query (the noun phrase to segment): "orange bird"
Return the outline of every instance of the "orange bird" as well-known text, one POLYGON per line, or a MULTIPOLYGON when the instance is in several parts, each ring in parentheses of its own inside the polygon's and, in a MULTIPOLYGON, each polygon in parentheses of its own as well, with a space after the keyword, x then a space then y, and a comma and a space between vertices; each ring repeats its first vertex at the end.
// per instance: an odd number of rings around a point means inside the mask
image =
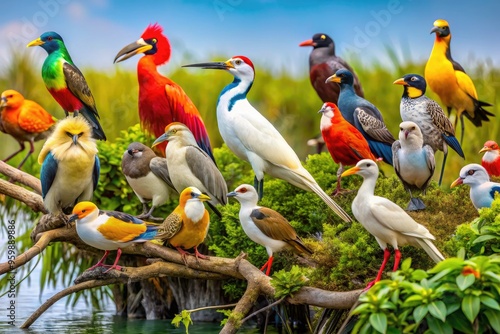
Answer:
POLYGON ((3 160, 5 163, 25 149, 25 143, 27 140, 30 144, 30 149, 28 153, 18 166, 19 170, 28 158, 34 151, 34 142, 46 138, 52 132, 52 127, 56 121, 54 117, 46 111, 37 103, 33 101, 25 99, 22 94, 14 90, 6 90, 1 95, 0 103, 1 115, 1 131, 10 135, 18 141, 20 145, 20 149, 3 160))
MULTIPOLYGON (((156 23, 148 26, 139 40, 128 45, 118 52, 114 60, 115 63, 123 61, 139 53, 145 54, 138 62, 139 100, 139 116, 142 127, 157 137, 162 135, 166 126, 173 122, 180 122, 186 125, 192 132, 198 144, 215 162, 208 134, 201 116, 196 107, 181 87, 170 79, 158 73, 157 67, 167 62, 171 55, 171 49, 169 41, 163 33, 162 27, 156 23)), ((160 152, 164 156, 167 143, 163 143, 160 147, 160 152)))
POLYGON ((482 156, 481 164, 486 170, 490 176, 500 176, 500 149, 498 145, 495 141, 490 140, 484 143, 484 147, 478 153, 484 153, 483 158, 482 156))
POLYGON ((343 117, 336 104, 329 102, 325 102, 319 112, 323 114, 322 115, 320 126, 321 132, 329 152, 333 159, 339 166, 337 173, 337 187, 334 194, 338 194, 341 190, 341 174, 344 172, 343 165, 356 165, 360 160, 365 159, 377 160, 370 150, 368 143, 361 133, 343 117))
POLYGON ((453 108, 458 112, 455 121, 455 129, 459 118, 461 122, 461 143, 463 142, 464 132, 464 123, 463 118, 464 114, 476 127, 482 126, 482 121, 489 121, 489 116, 495 116, 483 108, 483 107, 492 105, 478 100, 478 96, 473 82, 460 64, 452 59, 450 48, 451 36, 451 32, 448 22, 441 19, 435 21, 431 32, 436 34, 434 45, 427 63, 425 67, 425 79, 428 85, 440 98, 442 102, 447 108, 449 115, 453 108))

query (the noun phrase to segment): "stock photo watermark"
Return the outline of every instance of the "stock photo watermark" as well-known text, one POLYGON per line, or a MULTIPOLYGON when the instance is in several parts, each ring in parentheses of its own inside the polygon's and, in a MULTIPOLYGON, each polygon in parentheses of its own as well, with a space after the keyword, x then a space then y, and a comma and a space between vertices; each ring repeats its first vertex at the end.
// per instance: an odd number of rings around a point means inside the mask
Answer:
POLYGON ((225 18, 225 14, 234 11, 236 7, 240 5, 243 1, 244 0, 214 0, 213 5, 214 9, 222 22, 225 18))
POLYGON ((15 260, 17 253, 15 242, 16 235, 15 224, 15 220, 8 220, 7 229, 7 234, 8 238, 7 245, 7 260, 10 267, 10 270, 8 278, 7 277, 9 290, 7 291, 7 295, 8 301, 7 305, 1 305, 6 308, 7 312, 7 323, 10 325, 15 326, 16 314, 16 275, 17 271, 15 271, 15 260))

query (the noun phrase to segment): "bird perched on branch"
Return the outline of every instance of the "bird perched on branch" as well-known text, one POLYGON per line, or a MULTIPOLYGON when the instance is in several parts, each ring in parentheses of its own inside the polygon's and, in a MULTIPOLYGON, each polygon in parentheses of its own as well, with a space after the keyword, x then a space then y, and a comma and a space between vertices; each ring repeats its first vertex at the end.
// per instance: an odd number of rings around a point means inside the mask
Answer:
POLYGON ((117 255, 113 265, 106 270, 105 273, 113 269, 122 270, 118 263, 122 253, 121 249, 133 243, 140 243, 151 240, 156 236, 159 225, 151 225, 126 213, 115 211, 102 211, 93 203, 88 201, 84 201, 76 204, 69 219, 70 222, 76 221, 76 230, 79 237, 87 244, 98 249, 106 251, 104 255, 94 266, 86 270, 92 270, 97 267, 104 266, 104 262, 111 250, 117 250, 117 255))
MULTIPOLYGON (((181 87, 173 81, 158 72, 157 67, 166 63, 171 57, 171 47, 168 39, 163 33, 163 28, 158 24, 148 25, 139 40, 128 45, 118 52, 114 60, 115 63, 123 61, 137 54, 144 53, 138 63, 137 70, 139 85, 139 115, 141 126, 156 137, 162 136, 165 126, 173 122, 179 122, 185 124, 192 132, 199 147, 209 155, 215 163, 207 130, 200 114, 196 107, 181 87)), ((159 147, 162 155, 165 151, 166 143, 159 147)))
POLYGON ((220 212, 216 209, 215 204, 225 205, 227 202, 227 185, 221 173, 215 164, 208 155, 198 146, 192 133, 186 125, 178 122, 173 122, 166 126, 163 134, 154 141, 153 147, 165 141, 169 141, 165 154, 166 163, 171 182, 179 194, 187 187, 193 186, 199 189, 210 197, 208 204, 217 215, 221 216, 220 212))
POLYGON ((393 271, 398 270, 401 257, 399 246, 409 244, 413 246, 422 248, 436 263, 444 260, 444 257, 431 241, 436 239, 425 227, 414 220, 400 207, 388 199, 374 195, 374 190, 379 173, 379 169, 376 163, 371 160, 365 159, 358 162, 356 166, 344 172, 342 176, 357 174, 363 177, 363 182, 352 204, 352 211, 357 220, 361 223, 366 230, 375 237, 379 245, 384 251, 384 259, 377 275, 376 279, 368 284, 367 288, 369 288, 381 279, 383 271, 390 256, 390 251, 387 246, 390 245, 394 248, 395 258, 393 271))
POLYGON ((141 143, 134 142, 129 145, 122 158, 122 170, 129 184, 143 205, 143 213, 136 218, 143 219, 153 218, 152 214, 155 208, 164 204, 169 200, 170 194, 175 193, 176 191, 170 179, 167 162, 165 158, 156 156, 152 149, 141 143), (147 202, 152 201, 151 209, 148 209, 147 202))
POLYGON ((51 214, 58 215, 67 209, 71 209, 78 202, 91 200, 98 183, 100 171, 100 165, 95 140, 91 138, 92 129, 84 117, 66 117, 57 123, 53 132, 43 146, 37 161, 42 165, 40 175, 44 205, 51 214))
POLYGON ((371 152, 377 157, 383 158, 386 163, 393 164, 392 159, 392 144, 395 140, 393 136, 386 127, 381 112, 370 102, 356 94, 353 87, 354 81, 353 73, 345 69, 340 69, 333 75, 326 79, 325 83, 334 82, 340 84, 340 93, 338 101, 338 106, 343 116, 347 121, 358 129, 368 142, 371 152))
POLYGON ((448 22, 439 18, 434 23, 431 33, 435 33, 436 35, 433 48, 425 67, 425 78, 430 88, 438 95, 450 114, 453 108, 457 111, 454 128, 456 128, 459 118, 461 123, 461 143, 463 142, 464 132, 464 115, 477 127, 482 126, 482 121, 489 121, 489 116, 495 116, 483 108, 492 105, 478 100, 478 96, 473 82, 460 64, 452 59, 450 46, 451 38, 451 32, 448 22))
POLYGON ((25 149, 25 141, 29 142, 30 146, 28 153, 16 168, 20 169, 29 157, 34 151, 34 142, 47 138, 53 129, 56 119, 37 103, 33 101, 25 99, 22 94, 14 90, 6 90, 1 94, 0 103, 0 122, 5 133, 10 135, 20 143, 20 149, 13 153, 2 161, 7 162, 25 149))
POLYGON ((350 65, 345 60, 335 55, 335 43, 331 37, 322 33, 317 33, 309 40, 303 41, 298 45, 302 47, 311 46, 313 47, 309 57, 310 79, 312 85, 320 98, 324 102, 332 102, 337 104, 340 90, 340 87, 334 83, 325 84, 325 80, 341 69, 348 69, 353 75, 354 81, 353 85, 356 93, 359 97, 364 97, 364 93, 358 78, 350 65))
POLYGON ((481 165, 485 168, 490 176, 500 176, 500 149, 498 145, 495 141, 490 140, 485 143, 483 147, 478 153, 484 153, 481 161, 481 165))
POLYGON ((490 208, 496 193, 500 193, 500 183, 491 182, 488 173, 485 168, 478 164, 468 164, 461 169, 459 176, 451 185, 450 188, 452 188, 462 184, 470 185, 470 198, 473 204, 476 209, 486 208, 490 208))
POLYGON ((363 159, 369 159, 376 160, 375 156, 371 153, 368 143, 361 133, 352 125, 344 119, 338 107, 333 102, 326 102, 318 112, 322 114, 320 128, 322 135, 329 152, 333 159, 339 166, 337 173, 337 187, 334 194, 338 194, 341 190, 341 175, 344 170, 344 165, 354 165, 359 161, 363 159))
POLYGON ((439 181, 439 185, 441 185, 448 152, 448 145, 454 150, 464 159, 464 153, 460 144, 455 136, 455 131, 452 124, 438 103, 424 95, 426 90, 426 81, 422 76, 415 74, 409 74, 393 82, 396 84, 403 85, 403 93, 400 105, 400 114, 403 121, 410 121, 416 123, 422 132, 424 144, 432 147, 434 153, 438 150, 443 151, 444 156, 439 181))
POLYGON ((410 211, 421 210, 425 209, 425 205, 420 198, 413 197, 412 190, 420 190, 425 194, 426 189, 434 173, 435 166, 434 152, 430 145, 425 144, 421 130, 417 124, 409 121, 400 123, 399 140, 395 141, 392 146, 393 152, 393 159, 395 172, 402 182, 405 188, 410 194, 410 201, 406 210, 410 211))
POLYGON ((106 136, 99 122, 99 116, 93 96, 83 75, 73 62, 61 36, 54 32, 46 32, 39 37, 28 44, 27 47, 36 46, 40 46, 49 54, 42 65, 42 78, 48 90, 53 97, 63 109, 66 115, 73 112, 76 117, 80 113, 90 123, 92 130, 92 136, 97 139, 106 140, 106 136))
POLYGON ((302 165, 297 155, 271 123, 248 102, 247 95, 254 81, 255 71, 253 63, 246 56, 235 56, 224 62, 216 62, 185 65, 183 67, 199 67, 207 69, 216 69, 228 71, 235 79, 221 91, 217 105, 217 118, 220 134, 227 145, 236 156, 250 163, 255 174, 255 183, 260 199, 263 194, 264 173, 267 173, 272 176, 280 178, 302 189, 315 192, 331 209, 345 221, 352 221, 348 214, 324 192, 311 175, 302 165))
POLYGON ((177 249, 187 267, 187 261, 186 256, 191 254, 184 250, 194 248, 196 258, 208 259, 209 257, 199 253, 197 248, 205 239, 207 235, 210 221, 209 214, 202 202, 210 201, 210 197, 204 194, 195 187, 188 187, 181 192, 179 199, 179 204, 169 216, 164 221, 158 231, 157 239, 162 240, 164 244, 168 243, 177 249))
POLYGON ((241 204, 239 215, 240 222, 244 231, 251 240, 265 247, 269 257, 267 262, 262 266, 261 271, 266 270, 265 274, 269 276, 274 258, 272 253, 288 249, 299 255, 304 254, 312 255, 312 251, 304 244, 286 218, 274 210, 257 205, 258 199, 257 191, 251 185, 243 184, 236 188, 233 192, 228 193, 228 197, 234 197, 241 204))

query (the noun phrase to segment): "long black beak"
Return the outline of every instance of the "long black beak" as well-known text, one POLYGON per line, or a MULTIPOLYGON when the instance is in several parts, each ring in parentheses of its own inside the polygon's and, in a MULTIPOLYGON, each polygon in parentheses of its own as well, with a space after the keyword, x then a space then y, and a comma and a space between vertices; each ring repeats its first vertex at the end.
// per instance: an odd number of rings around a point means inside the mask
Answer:
POLYGON ((78 219, 78 215, 76 214, 74 214, 70 216, 68 220, 68 224, 69 223, 76 221, 78 219))
POLYGON ((184 65, 181 67, 196 67, 204 69, 217 69, 226 70, 230 68, 226 62, 209 62, 205 63, 200 63, 184 65))
POLYGON ((147 43, 146 43, 142 38, 126 46, 120 50, 116 56, 115 55, 114 63, 120 62, 130 58, 135 55, 141 53, 147 52, 153 48, 153 46, 147 43))

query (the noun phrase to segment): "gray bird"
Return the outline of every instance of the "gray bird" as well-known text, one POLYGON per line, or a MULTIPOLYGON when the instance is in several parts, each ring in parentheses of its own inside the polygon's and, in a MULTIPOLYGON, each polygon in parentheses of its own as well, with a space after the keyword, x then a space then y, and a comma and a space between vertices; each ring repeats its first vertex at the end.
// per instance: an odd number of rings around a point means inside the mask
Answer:
POLYGON ((166 126, 165 133, 156 139, 151 147, 153 147, 165 141, 169 142, 167 146, 165 154, 170 178, 175 189, 180 193, 187 187, 195 187, 203 193, 207 194, 211 199, 207 203, 219 217, 220 213, 215 206, 217 204, 227 205, 227 185, 221 173, 213 161, 197 144, 193 134, 186 125, 178 122, 173 122, 166 126))
POLYGON ((138 142, 134 142, 129 145, 122 158, 122 170, 129 184, 143 205, 143 213, 137 217, 140 219, 146 219, 150 218, 155 219, 152 215, 155 208, 164 204, 169 200, 170 194, 177 193, 170 179, 166 159, 156 155, 150 147, 138 142), (147 203, 152 202, 151 208, 149 210, 147 203))
POLYGON ((392 144, 394 169, 396 173, 402 182, 405 188, 410 194, 410 201, 406 210, 411 211, 421 210, 425 209, 425 205, 420 198, 414 198, 412 194, 412 190, 420 190, 425 194, 426 189, 434 173, 435 167, 434 150, 428 145, 424 145, 424 142, 421 130, 416 123, 408 121, 400 123, 399 139, 392 144))
POLYGON ((446 116, 444 112, 438 103, 424 95, 426 90, 426 81, 422 76, 415 74, 409 74, 393 82, 396 84, 403 85, 404 89, 400 105, 400 113, 403 121, 411 121, 415 123, 420 127, 424 140, 424 144, 430 145, 434 151, 434 153, 438 150, 443 151, 444 155, 442 167, 438 185, 441 185, 448 151, 448 145, 458 153, 464 159, 464 154, 459 142, 455 136, 455 131, 451 122, 446 116))

